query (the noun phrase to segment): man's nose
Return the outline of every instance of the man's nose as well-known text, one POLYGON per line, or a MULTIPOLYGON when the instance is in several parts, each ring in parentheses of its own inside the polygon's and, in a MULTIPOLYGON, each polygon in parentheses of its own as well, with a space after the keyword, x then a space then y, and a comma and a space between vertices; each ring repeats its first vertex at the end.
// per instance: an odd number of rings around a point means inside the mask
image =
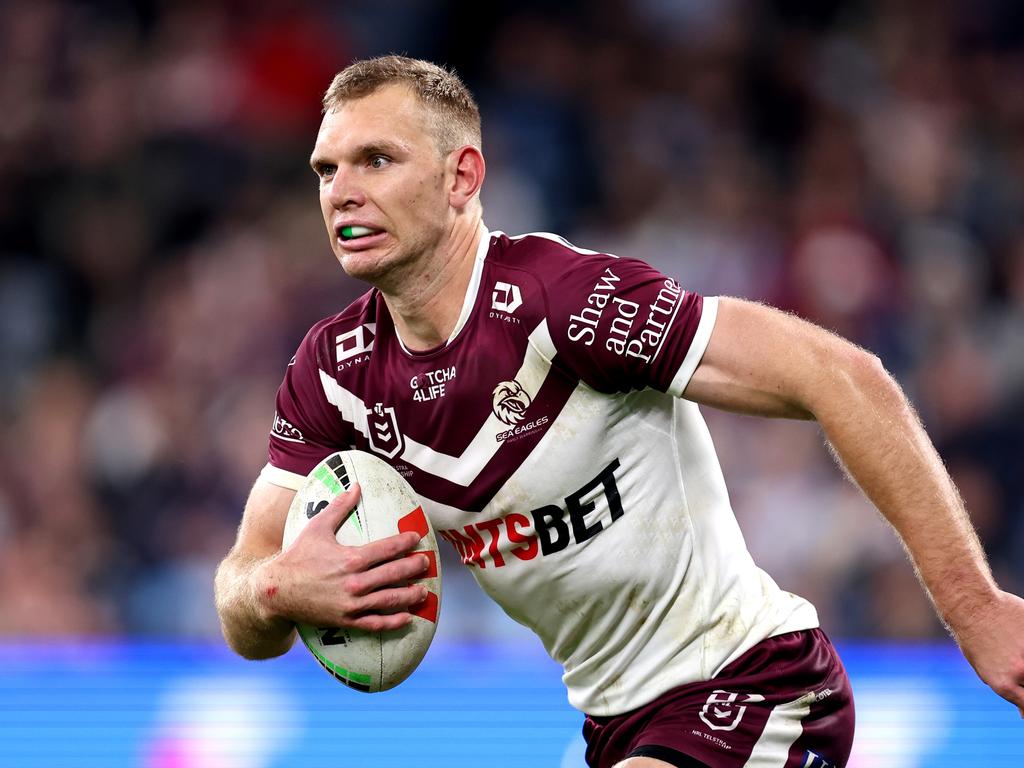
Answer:
POLYGON ((349 207, 358 207, 365 203, 365 193, 352 172, 347 172, 343 169, 339 168, 332 177, 327 187, 327 199, 333 207, 340 210, 349 207))

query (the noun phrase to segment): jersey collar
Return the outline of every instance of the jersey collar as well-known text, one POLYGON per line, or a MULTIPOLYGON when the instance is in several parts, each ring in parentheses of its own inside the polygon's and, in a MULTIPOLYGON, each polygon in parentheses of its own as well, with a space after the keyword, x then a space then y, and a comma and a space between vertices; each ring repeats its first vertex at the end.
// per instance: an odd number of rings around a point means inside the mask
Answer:
POLYGON ((491 234, 481 221, 481 236, 474 262, 473 271, 466 292, 460 314, 455 326, 445 344, 446 347, 451 344, 468 321, 476 301, 483 273, 484 264, 490 245, 491 234))
MULTIPOLYGON (((482 278, 485 259, 490 247, 491 233, 481 221, 480 227, 481 236, 475 257, 470 281, 468 285, 459 317, 454 328, 443 346, 448 347, 456 338, 468 321, 474 307, 482 278)), ((413 355, 417 354, 410 351, 396 330, 394 335, 400 347, 406 354, 413 355)))

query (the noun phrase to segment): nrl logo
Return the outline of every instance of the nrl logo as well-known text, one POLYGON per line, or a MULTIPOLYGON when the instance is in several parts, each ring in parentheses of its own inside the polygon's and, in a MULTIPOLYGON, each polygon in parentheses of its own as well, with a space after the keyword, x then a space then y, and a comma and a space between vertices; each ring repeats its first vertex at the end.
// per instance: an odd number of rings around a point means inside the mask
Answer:
POLYGON ((531 403, 531 397, 516 380, 500 382, 493 392, 492 401, 493 412, 506 425, 513 426, 522 421, 531 403))
POLYGON ((401 452, 404 446, 403 438, 398 426, 394 407, 384 407, 382 403, 377 403, 374 408, 366 410, 368 425, 368 439, 371 448, 389 459, 393 458, 401 452))
POLYGON ((749 703, 757 703, 765 701, 765 697, 758 694, 741 694, 729 692, 722 690, 715 690, 709 696, 699 714, 700 719, 712 730, 721 731, 730 731, 736 729, 743 717, 749 703))

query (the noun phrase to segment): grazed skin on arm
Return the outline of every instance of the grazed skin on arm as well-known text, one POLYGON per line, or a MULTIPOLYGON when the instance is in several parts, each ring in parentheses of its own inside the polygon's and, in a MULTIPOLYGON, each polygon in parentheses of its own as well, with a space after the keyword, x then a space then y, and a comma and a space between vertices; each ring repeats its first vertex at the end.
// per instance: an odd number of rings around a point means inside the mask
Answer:
POLYGON ((723 297, 710 343, 683 396, 720 409, 761 416, 817 419, 840 465, 896 530, 938 612, 981 678, 1003 697, 1024 709, 1024 600, 998 588, 957 489, 902 390, 873 355, 831 333, 795 317, 756 303, 723 297))

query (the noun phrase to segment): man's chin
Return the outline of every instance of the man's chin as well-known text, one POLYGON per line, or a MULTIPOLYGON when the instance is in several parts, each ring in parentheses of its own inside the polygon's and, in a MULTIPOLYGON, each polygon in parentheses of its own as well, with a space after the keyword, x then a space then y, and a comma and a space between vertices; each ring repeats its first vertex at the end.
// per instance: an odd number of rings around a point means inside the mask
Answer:
POLYGON ((337 255, 338 260, 347 275, 355 279, 374 284, 387 277, 397 266, 396 260, 385 254, 365 252, 344 252, 337 255))

